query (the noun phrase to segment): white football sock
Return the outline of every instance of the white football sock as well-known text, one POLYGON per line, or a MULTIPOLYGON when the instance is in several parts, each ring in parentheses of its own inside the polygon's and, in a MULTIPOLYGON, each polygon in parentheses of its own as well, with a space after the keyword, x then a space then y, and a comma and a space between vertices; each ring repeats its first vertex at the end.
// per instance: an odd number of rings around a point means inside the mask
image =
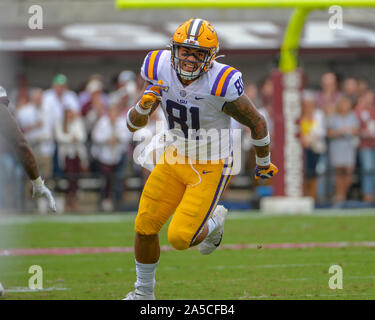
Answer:
POLYGON ((134 261, 136 262, 136 268, 137 280, 135 283, 135 288, 140 291, 141 291, 146 294, 149 295, 153 294, 155 283, 155 274, 158 263, 159 262, 152 264, 147 264, 139 263, 138 261, 134 261))
POLYGON ((207 237, 210 234, 216 229, 217 225, 213 219, 212 218, 211 216, 207 222, 208 232, 207 237))

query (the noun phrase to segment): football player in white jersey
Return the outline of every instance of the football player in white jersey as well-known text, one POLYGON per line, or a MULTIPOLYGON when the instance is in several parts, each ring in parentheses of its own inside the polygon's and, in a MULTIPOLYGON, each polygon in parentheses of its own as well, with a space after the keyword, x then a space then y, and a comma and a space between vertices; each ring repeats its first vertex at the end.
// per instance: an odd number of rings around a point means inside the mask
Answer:
POLYGON ((219 245, 222 238, 227 210, 217 204, 230 179, 233 167, 232 146, 231 140, 223 138, 222 132, 229 132, 231 117, 250 128, 256 153, 255 179, 269 179, 279 171, 270 161, 270 138, 265 120, 245 94, 240 71, 214 60, 220 48, 216 32, 208 21, 200 19, 190 19, 178 27, 171 42, 171 50, 158 50, 150 52, 145 58, 140 74, 147 81, 142 99, 127 113, 127 127, 133 132, 145 126, 151 113, 160 105, 168 122, 170 132, 174 133, 174 140, 168 144, 151 173, 143 189, 135 222, 135 256, 137 280, 135 284, 135 290, 126 295, 125 300, 154 299, 155 274, 160 254, 158 232, 173 214, 168 230, 168 240, 175 249, 184 250, 199 244, 199 249, 202 254, 211 254, 219 245), (200 133, 217 130, 219 134, 211 134, 209 139, 201 139, 200 133))
POLYGON ((6 92, 4 88, 0 86, 0 135, 4 143, 11 149, 13 149, 24 169, 31 181, 33 188, 33 198, 41 197, 45 197, 48 202, 49 209, 54 212, 56 211, 56 207, 55 200, 50 190, 45 186, 44 182, 39 173, 39 170, 33 153, 23 134, 20 130, 14 118, 8 108, 9 100, 6 92))

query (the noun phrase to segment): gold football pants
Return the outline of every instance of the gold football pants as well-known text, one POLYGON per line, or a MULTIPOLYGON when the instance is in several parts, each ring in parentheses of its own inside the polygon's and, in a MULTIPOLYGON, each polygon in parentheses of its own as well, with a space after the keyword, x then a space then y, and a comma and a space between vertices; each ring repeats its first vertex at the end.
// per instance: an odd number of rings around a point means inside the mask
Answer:
POLYGON ((168 228, 168 239, 172 246, 179 250, 187 249, 194 241, 215 209, 218 202, 230 179, 233 164, 232 157, 215 161, 207 161, 207 164, 193 164, 187 157, 179 155, 173 147, 169 147, 161 157, 149 177, 145 185, 141 196, 138 213, 135 222, 135 232, 144 235, 157 235, 163 226, 174 213, 168 228), (177 163, 168 160, 172 157, 177 163))

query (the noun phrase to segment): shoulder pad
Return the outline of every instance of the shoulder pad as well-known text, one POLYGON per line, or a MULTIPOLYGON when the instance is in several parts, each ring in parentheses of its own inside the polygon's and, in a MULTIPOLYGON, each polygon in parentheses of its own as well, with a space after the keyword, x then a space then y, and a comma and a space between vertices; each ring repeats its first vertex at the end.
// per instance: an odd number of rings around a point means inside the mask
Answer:
POLYGON ((152 82, 154 80, 159 80, 158 77, 158 69, 160 58, 164 50, 156 50, 148 53, 145 59, 141 70, 141 74, 144 79, 152 82))
POLYGON ((241 78, 241 72, 232 67, 228 66, 223 66, 217 75, 211 89, 211 95, 222 97, 225 97, 227 93, 228 89, 229 86, 232 79, 236 74, 236 79, 239 75, 241 78))

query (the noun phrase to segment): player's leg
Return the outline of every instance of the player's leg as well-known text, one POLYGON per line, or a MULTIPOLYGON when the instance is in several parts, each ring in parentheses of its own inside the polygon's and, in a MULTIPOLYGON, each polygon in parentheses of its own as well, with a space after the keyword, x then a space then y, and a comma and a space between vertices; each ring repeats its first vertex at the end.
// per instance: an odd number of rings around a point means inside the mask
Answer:
MULTIPOLYGON (((194 165, 194 169, 190 169, 190 182, 179 205, 176 210, 168 229, 168 239, 172 246, 179 250, 183 250, 195 245, 214 234, 220 229, 223 231, 224 220, 227 212, 225 208, 221 206, 216 206, 230 179, 231 167, 231 156, 229 160, 227 159, 219 164, 194 165), (197 183, 196 175, 199 172, 201 182, 197 183), (196 173, 192 172, 195 168, 196 173)), ((185 169, 185 172, 189 173, 189 169, 185 169)))
POLYGON ((218 248, 221 243, 223 237, 224 229, 224 225, 225 221, 228 211, 224 206, 218 205, 210 218, 207 223, 207 235, 203 238, 197 238, 191 246, 199 244, 199 250, 201 254, 207 255, 211 253, 218 248))
POLYGON ((220 244, 222 239, 224 228, 224 224, 228 211, 225 207, 221 205, 217 205, 214 211, 200 232, 191 245, 191 247, 200 244, 199 250, 203 254, 208 254, 215 250, 220 244))
POLYGON ((160 230, 174 211, 181 199, 184 193, 185 187, 173 174, 170 167, 166 164, 164 165, 158 164, 152 172, 146 183, 141 196, 138 213, 135 222, 135 241, 134 245, 135 251, 137 280, 135 284, 136 290, 128 294, 126 299, 154 299, 155 274, 160 254, 160 250, 158 234, 160 230))

